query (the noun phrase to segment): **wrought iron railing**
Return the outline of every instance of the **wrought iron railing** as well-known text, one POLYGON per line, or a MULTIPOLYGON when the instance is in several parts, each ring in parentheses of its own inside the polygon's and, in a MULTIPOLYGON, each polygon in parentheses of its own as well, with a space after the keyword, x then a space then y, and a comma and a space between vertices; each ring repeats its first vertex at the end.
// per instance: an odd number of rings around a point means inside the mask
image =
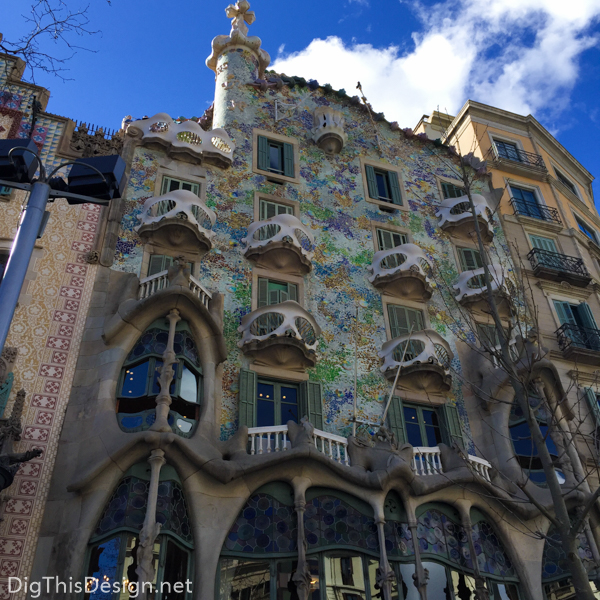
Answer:
POLYGON ((600 330, 567 323, 562 325, 556 332, 559 346, 562 351, 566 351, 572 348, 580 348, 600 352, 600 330))
POLYGON ((500 146, 495 143, 493 151, 495 159, 507 160, 518 163, 520 163, 546 170, 546 166, 542 156, 534 153, 529 152, 516 148, 513 146, 500 146))
POLYGON ((583 277, 590 277, 582 259, 538 248, 534 248, 529 252, 527 256, 533 269, 540 267, 547 268, 561 272, 576 275, 583 277))
POLYGON ((559 224, 563 223, 556 208, 546 206, 535 202, 531 202, 515 198, 511 198, 511 204, 515 214, 518 215, 530 217, 559 224))

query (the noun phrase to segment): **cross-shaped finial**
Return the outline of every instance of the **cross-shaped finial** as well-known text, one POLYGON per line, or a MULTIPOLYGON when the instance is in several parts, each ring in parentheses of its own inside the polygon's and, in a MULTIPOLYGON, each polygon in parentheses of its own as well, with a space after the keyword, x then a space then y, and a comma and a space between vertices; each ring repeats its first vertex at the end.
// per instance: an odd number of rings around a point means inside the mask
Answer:
POLYGON ((238 0, 235 5, 231 4, 225 10, 228 18, 232 19, 232 28, 230 34, 232 36, 235 32, 239 32, 246 36, 248 32, 248 28, 246 24, 251 25, 255 20, 255 15, 254 11, 249 11, 250 5, 247 0, 238 0))

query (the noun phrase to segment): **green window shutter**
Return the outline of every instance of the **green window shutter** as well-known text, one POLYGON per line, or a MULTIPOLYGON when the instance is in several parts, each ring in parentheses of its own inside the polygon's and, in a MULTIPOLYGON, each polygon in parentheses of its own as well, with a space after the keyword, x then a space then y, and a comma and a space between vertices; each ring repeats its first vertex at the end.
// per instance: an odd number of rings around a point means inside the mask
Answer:
POLYGON ((394 433, 399 447, 406 443, 406 436, 402 402, 401 398, 393 395, 389 408, 387 417, 390 430, 394 433))
POLYGON ((558 251, 553 239, 532 235, 530 237, 533 247, 539 249, 545 250, 551 252, 557 253, 558 251))
POLYGON ((165 256, 161 255, 151 255, 150 258, 148 271, 147 275, 149 276, 153 275, 162 271, 166 267, 163 267, 165 256))
POLYGON ((268 305, 274 305, 284 301, 288 299, 287 296, 287 292, 280 290, 274 289, 276 290, 269 290, 268 297, 268 305))
POLYGON ((297 285, 295 284, 290 283, 289 285, 288 283, 288 292, 289 300, 298 301, 297 285))
POLYGON ((262 278, 258 278, 258 308, 269 305, 268 279, 262 278))
POLYGON ((459 248, 459 254, 462 271, 468 271, 475 270, 482 267, 483 265, 480 254, 477 250, 466 248, 459 248))
POLYGON ((251 427, 255 427, 255 412, 256 390, 256 372, 245 369, 240 369, 239 392, 239 426, 245 425, 251 427))
POLYGON ((378 243, 379 250, 382 251, 392 249, 394 246, 392 232, 380 229, 377 229, 378 243))
POLYGON ((461 197, 461 196, 465 195, 464 189, 461 188, 453 184, 446 182, 442 182, 441 185, 444 199, 455 198, 461 197))
POLYGON ((554 305, 558 315, 561 325, 568 324, 576 325, 577 324, 572 310, 570 304, 567 302, 562 301, 554 300, 554 305))
POLYGON ((286 177, 294 178, 294 154, 293 145, 288 143, 283 143, 283 170, 286 177))
POLYGON ((593 418, 594 418, 596 427, 600 427, 600 407, 595 393, 592 388, 586 388, 585 393, 589 408, 593 418))
POLYGON ((365 170, 367 179, 368 191, 370 197, 376 199, 380 198, 379 197, 377 183, 374 168, 370 165, 365 165, 365 170))
POLYGON ((169 184, 170 178, 164 176, 162 182, 161 195, 165 195, 169 190, 169 184))
POLYGON ((399 184, 398 174, 394 171, 388 171, 387 175, 390 191, 392 203, 398 205, 403 205, 401 191, 399 184))
POLYGON ((388 305, 388 314, 392 339, 394 339, 409 332, 412 325, 413 332, 420 331, 424 328, 423 323, 423 316, 421 312, 417 310, 407 308, 402 306, 392 305, 388 305))
POLYGON ((262 136, 258 136, 258 169, 265 170, 269 170, 270 167, 268 141, 266 137, 262 136))
POLYGON ((462 445, 465 449, 467 448, 466 441, 463 434, 458 413, 456 406, 446 404, 439 408, 442 418, 443 426, 442 434, 444 441, 447 445, 451 446, 453 440, 462 445))
POLYGON ((595 320, 590 308, 587 303, 582 303, 578 305, 577 310, 580 317, 582 323, 584 327, 592 329, 596 329, 597 328, 595 320))
POLYGON ((323 430, 322 384, 311 380, 300 383, 300 395, 299 418, 306 416, 316 429, 323 430))

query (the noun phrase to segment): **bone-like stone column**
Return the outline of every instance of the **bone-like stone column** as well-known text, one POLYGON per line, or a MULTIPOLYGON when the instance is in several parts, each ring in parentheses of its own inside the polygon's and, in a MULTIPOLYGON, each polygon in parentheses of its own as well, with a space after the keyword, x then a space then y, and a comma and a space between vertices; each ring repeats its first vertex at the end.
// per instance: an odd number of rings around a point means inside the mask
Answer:
POLYGON ((385 521, 382 516, 377 516, 376 521, 380 550, 380 555, 379 566, 376 572, 376 582, 380 590, 382 590, 384 600, 392 600, 392 585, 395 577, 394 572, 389 563, 385 545, 385 533, 384 529, 385 521))
POLYGON ((409 527, 412 536, 413 542, 415 561, 415 572, 413 575, 413 582, 418 591, 421 600, 427 600, 427 581, 429 578, 429 574, 428 570, 424 568, 421 560, 417 534, 417 520, 412 508, 407 506, 407 512, 409 509, 412 514, 408 514, 409 527))
POLYGON ((472 559, 476 589, 475 592, 475 600, 489 600, 489 592, 486 586, 484 577, 482 575, 476 559, 476 554, 472 534, 472 523, 470 517, 470 503, 466 502, 454 502, 460 514, 462 527, 464 528, 466 534, 469 547, 469 551, 472 559))
POLYGON ((304 516, 306 505, 305 493, 311 482, 308 478, 297 477, 293 479, 294 497, 294 503, 297 520, 297 536, 298 558, 296 570, 291 579, 295 584, 299 600, 308 600, 310 591, 311 581, 310 571, 306 557, 306 550, 307 548, 304 525, 304 516))
POLYGON ((156 539, 160 532, 161 524, 156 522, 156 513, 160 471, 165 462, 164 451, 159 449, 153 449, 148 460, 151 468, 151 475, 148 496, 146 513, 143 527, 139 536, 139 542, 136 556, 137 562, 136 574, 138 575, 138 582, 141 592, 140 598, 144 600, 149 598, 149 585, 154 581, 153 552, 156 539))
POLYGON ((160 392, 156 399, 156 420, 149 430, 156 431, 170 432, 171 428, 168 423, 168 416, 172 400, 169 391, 175 372, 173 368, 173 364, 177 363, 176 356, 174 349, 174 340, 176 325, 180 318, 178 310, 172 309, 167 316, 169 323, 169 330, 167 346, 162 356, 163 365, 157 369, 160 375, 158 381, 160 388, 160 392))

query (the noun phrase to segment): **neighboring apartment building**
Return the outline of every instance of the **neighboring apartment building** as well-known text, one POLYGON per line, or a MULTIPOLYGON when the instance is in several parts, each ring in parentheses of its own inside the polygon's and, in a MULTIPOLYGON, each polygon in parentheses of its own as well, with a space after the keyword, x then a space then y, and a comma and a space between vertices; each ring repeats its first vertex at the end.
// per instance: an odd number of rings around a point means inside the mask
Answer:
MULTIPOLYGON (((472 236, 473 220, 456 179, 461 160, 447 145, 399 128, 356 98, 313 80, 266 72, 270 58, 246 27, 255 17, 244 0, 226 10, 233 22, 230 35, 215 37, 207 64, 216 74, 215 104, 199 120, 176 120, 164 113, 141 119, 127 118, 118 136, 87 152, 123 155, 129 179, 124 196, 105 210, 56 203, 53 208, 78 218, 50 224, 39 245, 58 243, 53 261, 66 260, 31 282, 53 298, 43 335, 14 367, 15 385, 24 387, 32 401, 28 424, 35 444, 43 434, 49 445, 34 475, 27 466, 8 493, 0 539, 0 579, 7 599, 7 577, 58 577, 67 590, 51 585, 44 598, 125 600, 127 583, 153 583, 153 600, 305 600, 444 599, 545 600, 558 589, 569 598, 567 561, 559 546, 534 533, 550 534, 548 524, 512 482, 528 477, 527 487, 544 506, 551 503, 538 469, 523 462, 527 433, 511 406, 510 392, 490 354, 490 319, 482 289, 480 258, 472 236), (90 589, 70 592, 68 584, 86 578, 90 589), (9 556, 17 542, 31 551, 22 558, 9 556), (57 376, 62 354, 68 366, 57 376), (69 281, 57 283, 61 267, 69 281), (35 499, 24 509, 27 490, 35 499), (541 580, 559 582, 543 589, 541 580)), ((494 257, 495 291, 508 325, 507 299, 516 283, 506 239, 485 179, 473 191, 486 246, 494 257)), ((543 361, 532 374, 536 393, 550 401, 564 392, 556 367, 543 361)), ((597 513, 592 513, 578 549, 592 575, 600 561, 597 513)), ((10 342, 25 348, 32 312, 17 314, 10 342)), ((90 147, 90 136, 71 127, 60 143, 73 152, 90 147)), ((559 457, 566 485, 577 485, 580 465, 559 457)), ((534 337, 515 340, 514 349, 523 361, 537 349, 534 337)), ((553 431, 548 443, 562 444, 553 431)), ((0 210, 19 206, 13 199, 0 210)))

